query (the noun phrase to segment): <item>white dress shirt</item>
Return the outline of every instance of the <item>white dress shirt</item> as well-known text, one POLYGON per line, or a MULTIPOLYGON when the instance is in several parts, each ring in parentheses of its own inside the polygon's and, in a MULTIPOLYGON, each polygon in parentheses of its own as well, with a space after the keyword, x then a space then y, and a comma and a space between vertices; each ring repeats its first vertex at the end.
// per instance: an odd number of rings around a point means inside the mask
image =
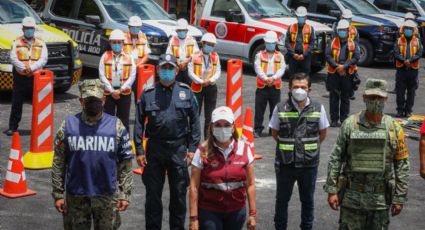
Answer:
POLYGON ((274 55, 269 55, 268 58, 268 63, 267 72, 269 73, 264 73, 264 72, 261 66, 261 52, 260 52, 256 54, 255 58, 254 67, 255 71, 258 76, 265 81, 267 77, 271 77, 275 80, 279 79, 284 75, 286 68, 286 64, 283 55, 281 57, 281 62, 280 69, 277 70, 275 74, 274 69, 274 59, 275 53, 272 54, 274 55))
MULTIPOLYGON (((200 84, 204 83, 205 78, 209 75, 212 70, 213 66, 210 60, 211 60, 210 55, 208 54, 203 54, 204 64, 203 62, 202 68, 202 72, 203 76, 197 76, 194 72, 194 68, 193 59, 189 62, 188 67, 188 74, 189 76, 195 83, 200 84)), ((218 58, 218 62, 216 67, 216 71, 214 75, 209 79, 211 83, 212 84, 216 84, 215 83, 219 78, 221 74, 221 67, 219 57, 216 58, 218 58)))
MULTIPOLYGON (((105 52, 100 59, 99 68, 99 76, 100 80, 104 83, 106 90, 112 92, 115 90, 111 83, 109 81, 105 76, 105 70, 104 59, 106 55, 105 56, 105 52)), ((113 66, 112 70, 113 78, 115 77, 113 76, 119 76, 120 81, 121 80, 122 72, 122 57, 123 53, 117 54, 116 55, 113 51, 113 57, 114 55, 112 66, 113 66)), ((132 66, 130 72, 129 78, 121 85, 120 90, 123 91, 128 89, 131 88, 131 87, 135 80, 136 74, 136 65, 133 59, 134 58, 131 58, 132 66)))
MULTIPOLYGON (((30 61, 30 67, 32 71, 35 71, 40 69, 44 67, 46 64, 48 60, 48 51, 46 45, 44 41, 41 42, 42 46, 42 50, 39 59, 36 61, 30 61)), ((13 42, 12 47, 10 54, 10 56, 11 64, 15 67, 18 72, 21 72, 26 69, 26 67, 23 62, 22 62, 18 59, 16 51, 16 47, 19 43, 19 42, 18 38, 17 40, 13 42)), ((30 52, 31 54, 32 43, 34 42, 34 38, 30 41, 24 38, 24 41, 31 47, 28 51, 28 54, 31 55, 30 52)))

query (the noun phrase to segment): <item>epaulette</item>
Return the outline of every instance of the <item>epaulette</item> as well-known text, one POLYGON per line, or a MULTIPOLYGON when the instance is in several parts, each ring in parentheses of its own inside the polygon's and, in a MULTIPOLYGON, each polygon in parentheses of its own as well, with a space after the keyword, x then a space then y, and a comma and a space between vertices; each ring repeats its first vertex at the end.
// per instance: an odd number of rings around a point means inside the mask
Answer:
POLYGON ((190 89, 190 86, 184 83, 179 82, 179 86, 189 89, 190 89))

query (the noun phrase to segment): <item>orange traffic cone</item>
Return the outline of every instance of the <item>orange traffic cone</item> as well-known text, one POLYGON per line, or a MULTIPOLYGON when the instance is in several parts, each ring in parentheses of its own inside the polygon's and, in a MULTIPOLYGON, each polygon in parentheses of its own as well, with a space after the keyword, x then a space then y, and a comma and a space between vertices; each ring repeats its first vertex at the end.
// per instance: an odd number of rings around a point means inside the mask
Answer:
POLYGON ((9 198, 16 198, 26 196, 34 195, 37 193, 27 188, 26 181, 26 175, 24 169, 20 139, 19 133, 15 132, 13 136, 10 153, 9 160, 7 168, 6 177, 4 183, 4 187, 0 189, 0 194, 9 198))
POLYGON ((252 111, 251 107, 247 107, 245 114, 244 121, 242 129, 242 134, 241 138, 250 146, 252 154, 253 155, 255 160, 260 160, 262 159, 262 155, 259 155, 255 154, 254 141, 253 125, 252 116, 252 111))

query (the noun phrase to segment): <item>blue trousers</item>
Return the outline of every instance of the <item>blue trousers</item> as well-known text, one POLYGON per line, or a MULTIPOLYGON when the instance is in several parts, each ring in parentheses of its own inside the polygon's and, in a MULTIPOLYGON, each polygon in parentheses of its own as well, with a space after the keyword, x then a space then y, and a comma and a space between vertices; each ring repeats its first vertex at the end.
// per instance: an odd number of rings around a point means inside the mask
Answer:
POLYGON ((198 214, 199 224, 200 230, 239 230, 243 229, 245 223, 246 217, 246 209, 245 207, 240 210, 235 212, 225 213, 213 212, 201 209, 198 210, 198 214))
POLYGON ((292 166, 278 164, 280 165, 276 165, 276 178, 277 190, 274 222, 275 222, 275 230, 283 230, 287 228, 288 216, 288 204, 291 198, 293 189, 294 183, 297 182, 300 200, 302 205, 301 212, 301 223, 300 228, 304 230, 312 229, 314 217, 314 194, 317 175, 317 167, 307 168, 296 168, 292 166))

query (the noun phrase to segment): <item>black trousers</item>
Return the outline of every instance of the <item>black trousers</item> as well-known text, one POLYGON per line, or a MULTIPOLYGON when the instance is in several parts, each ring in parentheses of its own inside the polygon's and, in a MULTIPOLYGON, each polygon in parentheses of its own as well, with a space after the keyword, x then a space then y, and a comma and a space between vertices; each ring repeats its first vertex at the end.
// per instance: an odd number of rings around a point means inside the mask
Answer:
POLYGON ((203 87, 202 91, 198 93, 194 93, 198 103, 199 113, 200 115, 202 110, 202 105, 204 104, 205 123, 204 124, 204 139, 208 138, 207 137, 208 131, 208 127, 211 122, 212 113, 215 108, 216 108, 217 96, 217 87, 214 83, 214 85, 210 85, 206 87, 203 87))
POLYGON ((330 112, 331 121, 338 121, 338 119, 341 123, 348 117, 350 110, 350 102, 349 98, 352 91, 352 85, 351 76, 347 75, 345 76, 341 76, 337 73, 333 74, 328 74, 327 83, 327 89, 329 90, 330 94, 329 98, 330 112))
POLYGON ((307 56, 309 57, 304 57, 306 58, 302 61, 298 61, 293 58, 294 57, 288 56, 288 60, 289 70, 288 69, 289 76, 291 76, 296 73, 304 73, 308 75, 310 74, 311 70, 311 55, 307 56))
POLYGON ((269 119, 270 119, 272 115, 274 109, 277 103, 278 104, 281 100, 281 90, 274 87, 265 86, 263 89, 257 88, 255 96, 255 107, 254 128, 255 132, 261 133, 264 128, 263 124, 264 116, 267 105, 268 103, 270 112, 269 119))
POLYGON ((134 98, 134 102, 135 106, 137 105, 137 101, 140 99, 137 97, 138 79, 138 74, 136 74, 136 77, 134 82, 133 83, 131 89, 132 87, 132 93, 134 98))
POLYGON ((9 121, 9 129, 13 130, 17 130, 22 117, 22 113, 23 105, 25 99, 28 95, 32 96, 33 90, 33 84, 34 80, 32 76, 28 77, 20 75, 14 70, 13 73, 13 83, 14 85, 12 93, 12 104, 10 116, 9 121))
POLYGON ((165 180, 165 171, 167 171, 170 190, 169 219, 169 230, 181 230, 185 229, 186 206, 186 196, 189 183, 189 176, 187 166, 185 160, 187 149, 186 145, 174 146, 170 146, 162 142, 151 139, 149 139, 147 143, 146 159, 148 163, 144 169, 142 177, 143 182, 146 188, 145 213, 146 225, 146 229, 153 230, 160 230, 162 226, 163 207, 162 200, 162 193, 165 180))
POLYGON ((105 112, 113 116, 117 116, 122 122, 126 128, 128 132, 130 131, 129 126, 129 117, 131 102, 131 94, 127 95, 120 95, 120 99, 117 100, 113 99, 111 95, 106 96, 106 99, 104 107, 104 112, 105 112))
POLYGON ((413 111, 412 109, 414 105, 415 92, 418 87, 418 70, 401 68, 396 70, 396 95, 397 111, 399 112, 412 113, 413 111))
POLYGON ((188 74, 188 70, 187 69, 183 71, 179 71, 179 72, 176 76, 176 81, 178 81, 186 84, 190 86, 192 82, 192 81, 189 76, 188 74))

